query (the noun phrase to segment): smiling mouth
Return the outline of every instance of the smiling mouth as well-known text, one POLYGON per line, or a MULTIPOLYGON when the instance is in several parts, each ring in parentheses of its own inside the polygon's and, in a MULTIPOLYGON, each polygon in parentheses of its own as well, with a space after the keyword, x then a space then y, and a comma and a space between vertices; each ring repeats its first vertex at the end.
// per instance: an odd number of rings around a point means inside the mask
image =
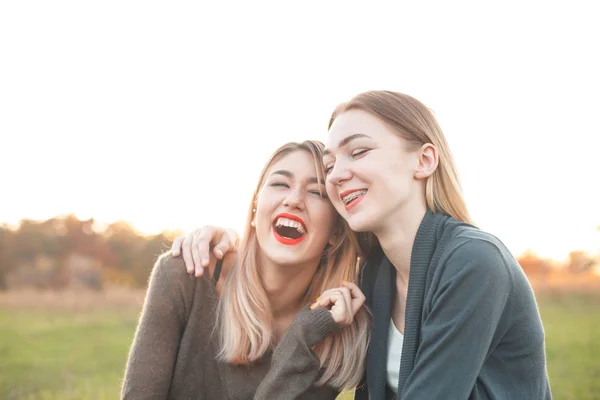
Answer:
POLYGON ((362 189, 354 191, 341 193, 340 197, 344 205, 346 210, 349 210, 358 204, 364 197, 368 191, 367 189, 362 189))
POLYGON ((276 240, 283 244, 290 245, 294 245, 300 243, 305 238, 307 234, 305 225, 300 221, 282 216, 278 216, 273 223, 273 232, 276 240))

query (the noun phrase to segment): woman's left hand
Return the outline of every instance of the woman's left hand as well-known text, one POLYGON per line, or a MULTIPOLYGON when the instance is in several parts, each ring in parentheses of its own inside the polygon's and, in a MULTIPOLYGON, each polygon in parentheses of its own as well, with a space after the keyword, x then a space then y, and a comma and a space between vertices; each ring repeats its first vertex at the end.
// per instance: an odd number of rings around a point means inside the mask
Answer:
POLYGON ((311 306, 312 311, 318 308, 328 308, 337 324, 341 326, 347 326, 352 323, 355 315, 364 303, 366 299, 364 295, 357 285, 351 282, 343 281, 341 287, 326 290, 311 306))

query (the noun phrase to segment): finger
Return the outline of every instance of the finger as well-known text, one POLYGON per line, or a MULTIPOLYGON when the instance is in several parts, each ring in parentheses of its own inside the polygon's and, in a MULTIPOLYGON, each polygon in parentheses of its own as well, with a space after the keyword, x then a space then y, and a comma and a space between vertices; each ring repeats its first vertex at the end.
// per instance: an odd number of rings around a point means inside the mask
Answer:
POLYGON ((320 297, 324 296, 325 295, 330 294, 339 290, 340 290, 341 287, 335 287, 326 290, 322 293, 320 297))
POLYGON ((329 294, 340 291, 341 290, 346 290, 346 287, 342 286, 338 287, 336 287, 328 289, 323 292, 320 297, 323 297, 329 294))
POLYGON ((198 256, 197 260, 199 264, 203 267, 207 267, 210 262, 210 243, 212 238, 214 234, 214 228, 208 226, 196 231, 195 233, 192 247, 196 249, 198 256))
POLYGON ((319 297, 320 298, 324 298, 331 295, 331 294, 339 292, 343 287, 336 287, 325 290, 319 297))
POLYGON ((336 301, 339 301, 342 295, 332 290, 324 292, 311 306, 311 309, 322 308, 328 308, 331 306, 335 305, 336 301))
POLYGON ((337 312, 339 316, 339 322, 345 324, 349 324, 352 322, 354 315, 352 312, 351 297, 349 289, 344 287, 339 287, 336 294, 340 297, 332 307, 331 310, 337 312))
POLYGON ((334 290, 320 298, 312 309, 321 308, 325 308, 329 310, 335 322, 342 326, 347 326, 353 321, 353 317, 349 310, 343 293, 339 290, 334 290))
POLYGON ((231 250, 232 252, 236 252, 239 246, 239 236, 235 230, 231 229, 225 229, 225 233, 229 238, 229 240, 231 244, 231 250))
POLYGON ((364 294, 356 284, 348 281, 343 281, 342 284, 344 287, 348 288, 351 294, 351 305, 354 316, 358 310, 362 307, 366 300, 364 294))
POLYGON ((194 264, 194 273, 196 277, 199 277, 203 275, 204 270, 204 266, 203 266, 200 258, 199 251, 198 247, 196 245, 192 245, 191 248, 192 257, 194 264))
POLYGON ((192 232, 190 251, 191 255, 192 253, 192 259, 194 263, 194 265, 195 275, 198 276, 202 275, 202 263, 200 260, 200 254, 199 254, 197 246, 195 242, 196 238, 192 232), (200 275, 197 273, 200 272, 200 275))
POLYGON ((329 289, 324 292, 317 300, 312 309, 321 308, 327 308, 332 312, 335 321, 343 325, 347 325, 352 322, 355 314, 353 311, 351 293, 350 289, 343 286, 342 287, 329 289))
POLYGON ((352 303, 351 293, 349 289, 345 287, 341 287, 340 290, 341 294, 342 294, 345 305, 345 311, 347 316, 351 319, 353 318, 354 314, 353 310, 352 303))
POLYGON ((220 238, 214 248, 213 252, 217 259, 221 259, 225 256, 224 255, 235 249, 233 249, 233 244, 230 237, 226 234, 225 234, 220 237, 220 238))
POLYGON ((326 302, 325 299, 328 299, 332 292, 332 288, 322 293, 314 302, 311 306, 311 309, 322 308, 327 306, 331 303, 326 302))
POLYGON ((171 250, 173 256, 176 257, 180 255, 181 245, 183 241, 184 237, 183 236, 179 236, 174 239, 171 250))
POLYGON ((332 308, 331 309, 335 308, 336 312, 345 313, 348 308, 349 310, 349 305, 346 301, 341 289, 336 288, 325 291, 317 300, 317 303, 322 307, 332 308))
POLYGON ((191 248, 191 238, 189 235, 185 237, 181 246, 181 253, 183 257, 185 266, 188 273, 191 274, 194 272, 194 264, 192 256, 191 248))

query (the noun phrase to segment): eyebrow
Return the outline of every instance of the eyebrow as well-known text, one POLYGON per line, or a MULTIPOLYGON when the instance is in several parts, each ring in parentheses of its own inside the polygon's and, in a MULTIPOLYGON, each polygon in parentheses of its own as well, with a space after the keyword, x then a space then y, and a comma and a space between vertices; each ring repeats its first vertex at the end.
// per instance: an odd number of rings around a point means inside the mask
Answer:
MULTIPOLYGON (((341 140, 339 144, 338 143, 338 147, 342 147, 346 145, 353 140, 360 138, 367 138, 372 139, 371 137, 365 134, 357 133, 349 136, 341 140)), ((323 150, 323 156, 330 154, 332 152, 328 149, 323 150)))
MULTIPOLYGON (((285 170, 277 170, 273 172, 269 175, 281 175, 289 178, 293 178, 294 174, 289 171, 285 170)), ((310 183, 319 183, 323 185, 325 184, 323 180, 320 180, 315 177, 312 177, 308 179, 309 184, 310 183)))

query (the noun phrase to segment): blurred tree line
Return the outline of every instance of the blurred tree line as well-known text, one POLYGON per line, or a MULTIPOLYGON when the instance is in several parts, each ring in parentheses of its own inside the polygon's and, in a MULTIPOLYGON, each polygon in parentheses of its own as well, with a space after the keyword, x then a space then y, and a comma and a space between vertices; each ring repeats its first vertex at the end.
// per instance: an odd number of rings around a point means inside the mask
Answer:
MULTIPOLYGON (((145 287, 152 267, 158 256, 169 249, 173 240, 180 232, 165 232, 155 235, 147 236, 137 233, 128 223, 121 221, 113 223, 99 231, 93 219, 79 220, 74 214, 49 219, 45 221, 23 220, 15 230, 0 224, 0 290, 21 286, 32 286, 38 288, 60 289, 76 285, 97 289, 101 289, 106 283, 137 287, 145 287)), ((526 252, 517 259, 527 275, 531 278, 546 280, 550 271, 558 269, 550 261, 539 258, 532 252, 526 252)), ((564 272, 577 275, 590 271, 598 265, 598 257, 593 257, 581 251, 573 251, 565 265, 560 266, 564 272)))
POLYGON ((80 220, 73 215, 52 218, 45 221, 22 220, 17 229, 10 229, 7 225, 0 226, 0 290, 4 290, 12 286, 31 286, 42 288, 60 289, 77 284, 100 290, 105 283, 113 283, 135 287, 145 287, 149 274, 158 255, 168 250, 177 232, 165 232, 150 236, 138 234, 128 223, 121 221, 113 223, 98 231, 94 219, 80 220))

